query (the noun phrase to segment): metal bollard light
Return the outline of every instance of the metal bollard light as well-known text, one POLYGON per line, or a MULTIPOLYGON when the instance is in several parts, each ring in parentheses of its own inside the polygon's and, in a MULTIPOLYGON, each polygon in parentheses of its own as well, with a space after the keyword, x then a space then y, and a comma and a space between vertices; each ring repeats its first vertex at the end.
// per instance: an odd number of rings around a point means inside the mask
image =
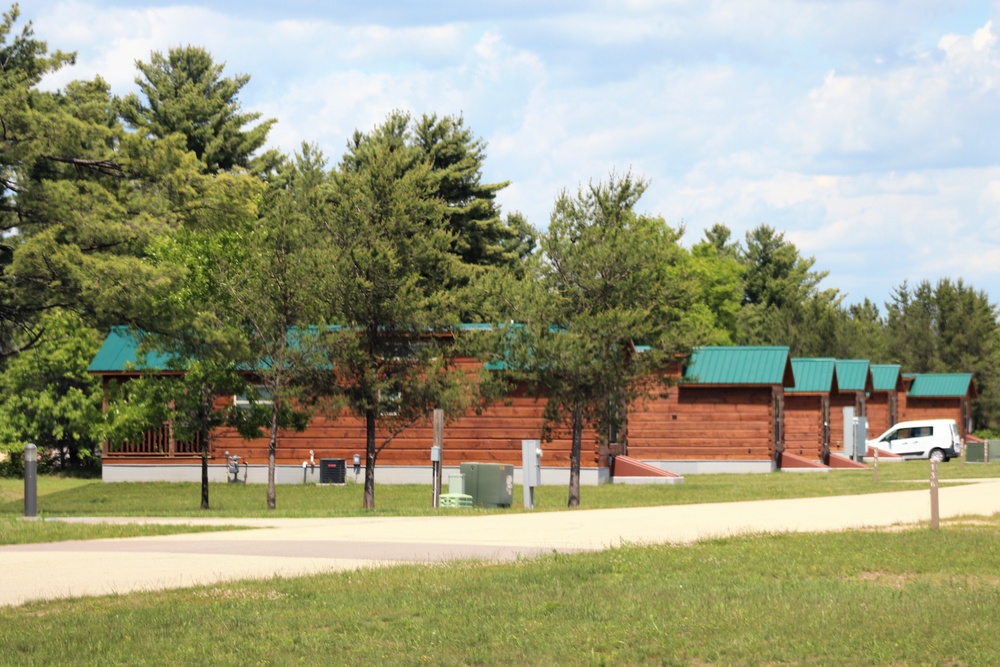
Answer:
POLYGON ((36 445, 32 443, 28 443, 25 447, 24 454, 24 516, 27 518, 37 518, 37 449, 36 445))
POLYGON ((930 489, 931 511, 931 521, 930 525, 931 529, 935 531, 939 529, 939 500, 938 493, 939 487, 938 462, 932 458, 930 461, 930 489))

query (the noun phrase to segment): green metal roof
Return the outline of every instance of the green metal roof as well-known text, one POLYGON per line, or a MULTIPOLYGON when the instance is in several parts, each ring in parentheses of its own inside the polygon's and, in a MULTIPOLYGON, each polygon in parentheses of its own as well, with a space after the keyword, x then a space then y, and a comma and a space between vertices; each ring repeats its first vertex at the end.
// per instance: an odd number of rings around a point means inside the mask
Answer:
POLYGON ((684 381, 702 384, 745 385, 768 385, 795 386, 795 378, 789 358, 789 348, 785 346, 771 347, 706 347, 695 350, 684 374, 684 381))
MULTIPOLYGON (((145 370, 171 370, 183 368, 184 364, 181 357, 175 354, 152 351, 146 351, 144 364, 139 364, 137 359, 144 332, 124 326, 113 326, 102 346, 87 369, 90 373, 112 373, 133 372, 145 370)), ((462 323, 456 328, 463 332, 492 331, 492 324, 462 323)), ((299 331, 317 331, 316 327, 290 329, 290 336, 293 342, 299 331)), ((497 370, 504 367, 503 361, 487 364, 487 368, 497 370)), ((328 325, 329 330, 340 330, 339 325, 328 325)), ((243 371, 249 367, 238 366, 243 371)))
POLYGON ((815 393, 837 391, 838 387, 835 366, 835 360, 831 358, 792 358, 791 363, 794 374, 794 387, 785 387, 786 391, 793 393, 815 393))
POLYGON ((914 376, 914 380, 907 394, 912 397, 963 397, 971 393, 974 398, 978 393, 972 379, 972 373, 955 373, 953 374, 918 374, 914 376))
POLYGON ((871 364, 870 369, 872 375, 874 391, 897 391, 902 389, 902 379, 900 373, 900 365, 896 364, 871 364))
POLYGON ((869 360, 836 360, 836 372, 840 391, 872 391, 873 387, 872 376, 869 369, 869 360))
POLYGON ((114 326, 111 330, 101 347, 89 366, 88 371, 93 373, 122 372, 140 370, 165 370, 171 367, 171 362, 178 358, 173 355, 156 352, 147 352, 144 364, 138 364, 138 350, 141 343, 143 334, 124 326, 114 326))

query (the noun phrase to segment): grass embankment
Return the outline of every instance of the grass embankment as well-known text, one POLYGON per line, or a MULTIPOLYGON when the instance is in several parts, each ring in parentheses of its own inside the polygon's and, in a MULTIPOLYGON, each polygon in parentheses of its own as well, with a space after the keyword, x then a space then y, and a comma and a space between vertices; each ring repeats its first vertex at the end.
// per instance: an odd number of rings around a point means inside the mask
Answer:
POLYGON ((503 565, 457 563, 438 567, 411 566, 284 580, 226 584, 179 591, 32 604, 0 611, 0 663, 14 665, 81 664, 327 664, 432 665, 835 664, 842 665, 907 664, 1000 665, 1000 644, 995 639, 1000 617, 1000 516, 974 522, 948 522, 940 531, 862 532, 817 535, 797 534, 720 539, 683 547, 626 547, 593 554, 555 555, 503 565))

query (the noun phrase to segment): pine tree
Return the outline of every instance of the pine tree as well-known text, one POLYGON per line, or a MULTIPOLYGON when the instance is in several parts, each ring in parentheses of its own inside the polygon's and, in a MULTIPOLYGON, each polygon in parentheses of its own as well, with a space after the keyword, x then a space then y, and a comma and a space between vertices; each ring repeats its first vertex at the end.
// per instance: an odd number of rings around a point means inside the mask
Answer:
POLYGON ((437 191, 437 178, 421 151, 406 141, 407 117, 395 113, 368 135, 356 135, 339 168, 332 175, 329 210, 322 222, 328 266, 332 267, 329 283, 321 292, 326 302, 327 320, 340 326, 320 331, 330 385, 321 390, 340 399, 345 408, 365 420, 366 431, 364 508, 375 508, 375 470, 378 456, 397 434, 438 407, 452 415, 460 413, 476 393, 468 375, 452 366, 455 348, 444 340, 457 329, 459 306, 457 293, 448 287, 468 276, 471 268, 452 252, 452 240, 437 191))
MULTIPOLYGON (((250 79, 249 74, 223 78, 224 64, 217 64, 206 49, 190 46, 171 48, 165 57, 161 52, 153 52, 148 63, 136 62, 141 75, 135 79, 146 102, 134 93, 123 98, 120 107, 121 116, 133 127, 156 138, 164 138, 176 133, 183 136, 188 150, 194 153, 203 164, 206 172, 230 171, 236 168, 250 169, 254 166, 254 154, 264 146, 269 131, 276 121, 272 119, 265 120, 251 127, 246 127, 262 118, 259 112, 242 112, 238 96, 250 79)), ((275 156, 268 154, 261 158, 269 167, 275 156)), ((264 165, 258 161, 258 169, 264 165)))
POLYGON ((631 403, 658 385, 655 381, 665 352, 676 348, 668 318, 661 317, 664 307, 675 298, 670 269, 678 235, 661 218, 635 213, 635 206, 648 185, 630 174, 620 177, 613 174, 606 183, 591 184, 574 195, 564 192, 557 198, 548 230, 540 237, 544 260, 537 263, 538 275, 526 281, 529 302, 522 311, 528 314, 524 325, 510 328, 507 364, 514 378, 527 383, 537 395, 547 397, 546 417, 549 424, 566 424, 572 431, 568 506, 579 505, 583 429, 587 423, 595 428, 601 441, 610 442, 623 430, 623 417, 631 403), (637 355, 635 345, 649 345, 649 350, 637 355))

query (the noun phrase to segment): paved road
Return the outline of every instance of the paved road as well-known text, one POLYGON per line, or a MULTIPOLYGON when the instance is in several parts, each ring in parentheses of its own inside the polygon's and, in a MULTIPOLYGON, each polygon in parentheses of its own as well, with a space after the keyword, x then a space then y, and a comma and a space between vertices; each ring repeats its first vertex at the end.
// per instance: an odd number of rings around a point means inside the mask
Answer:
MULTIPOLYGON (((26 601, 182 587, 237 579, 299 575, 410 562, 433 562, 458 559, 506 560, 553 551, 566 552, 597 550, 625 543, 687 543, 706 538, 758 532, 814 532, 911 524, 930 520, 929 491, 904 491, 869 495, 640 508, 463 516, 343 518, 323 519, 77 519, 83 521, 96 521, 242 525, 249 530, 181 535, 6 546, 0 548, 0 605, 17 605, 26 601)), ((939 488, 941 518, 1000 513, 1000 479, 939 488)))

